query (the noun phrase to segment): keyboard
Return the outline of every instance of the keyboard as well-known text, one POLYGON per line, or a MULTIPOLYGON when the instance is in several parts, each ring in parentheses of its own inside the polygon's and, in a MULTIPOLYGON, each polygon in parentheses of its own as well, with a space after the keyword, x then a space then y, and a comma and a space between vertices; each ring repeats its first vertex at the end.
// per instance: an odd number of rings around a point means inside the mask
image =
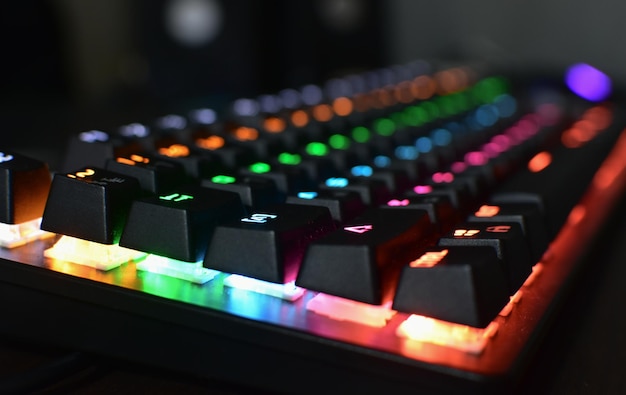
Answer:
POLYGON ((626 120, 608 89, 609 78, 585 64, 563 71, 564 78, 515 72, 477 65, 419 61, 228 102, 224 109, 198 108, 108 130, 90 130, 74 134, 67 143, 61 162, 53 167, 38 158, 8 149, 0 152, 1 202, 0 273, 0 333, 217 380, 239 383, 261 390, 289 393, 356 392, 498 393, 512 390, 523 377, 561 302, 574 284, 600 231, 606 226, 626 186, 626 120))

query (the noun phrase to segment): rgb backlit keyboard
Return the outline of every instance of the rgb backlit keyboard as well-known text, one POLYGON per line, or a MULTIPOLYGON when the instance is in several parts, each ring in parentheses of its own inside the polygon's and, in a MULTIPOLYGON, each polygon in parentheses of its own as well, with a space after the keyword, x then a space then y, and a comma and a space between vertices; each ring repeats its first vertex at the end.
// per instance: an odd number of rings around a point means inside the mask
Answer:
POLYGON ((0 154, 1 184, 0 291, 21 303, 1 303, 1 332, 35 339, 46 326, 46 342, 221 380, 240 382, 262 389, 320 394, 334 381, 335 391, 499 391, 518 380, 566 285, 572 280, 594 236, 602 227, 626 184, 625 119, 608 97, 608 79, 586 64, 570 68, 565 83, 502 73, 482 67, 433 65, 422 61, 234 101, 223 112, 204 107, 110 130, 88 130, 71 137, 58 170, 33 157, 6 149, 0 154))

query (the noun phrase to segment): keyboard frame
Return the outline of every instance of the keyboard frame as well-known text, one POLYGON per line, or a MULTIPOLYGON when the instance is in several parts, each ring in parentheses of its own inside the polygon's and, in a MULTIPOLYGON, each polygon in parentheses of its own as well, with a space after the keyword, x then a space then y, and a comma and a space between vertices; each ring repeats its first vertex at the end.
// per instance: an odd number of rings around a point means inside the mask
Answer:
MULTIPOLYGON (((43 257, 43 252, 56 238, 36 242, 10 250, 0 249, 0 316, 0 333, 32 342, 60 346, 211 379, 276 391, 306 393, 353 391, 368 393, 383 391, 404 392, 420 390, 452 394, 461 389, 467 393, 493 393, 512 388, 523 378, 526 367, 580 268, 589 259, 588 252, 626 186, 626 134, 621 136, 585 195, 542 259, 542 270, 531 283, 522 287, 522 297, 507 318, 498 317, 499 329, 482 354, 476 356, 445 347, 398 338, 393 331, 408 315, 399 313, 382 329, 334 320, 305 311, 304 304, 314 293, 307 290, 304 297, 293 303, 262 296, 263 313, 229 306, 213 284, 183 286, 187 302, 146 292, 142 286, 152 274, 137 274, 132 262, 106 273, 71 263, 56 263, 43 257)), ((243 300, 258 296, 244 291, 238 291, 243 300)))

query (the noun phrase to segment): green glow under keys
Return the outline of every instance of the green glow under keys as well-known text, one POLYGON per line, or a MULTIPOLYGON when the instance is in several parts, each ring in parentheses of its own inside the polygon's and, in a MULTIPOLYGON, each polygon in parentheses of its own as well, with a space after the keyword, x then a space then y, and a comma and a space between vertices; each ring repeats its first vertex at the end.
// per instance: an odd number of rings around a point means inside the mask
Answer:
POLYGON ((319 142, 312 142, 307 144, 305 149, 308 154, 314 156, 323 156, 327 155, 328 151, 328 147, 323 143, 319 142))
POLYGON ((236 181, 235 177, 224 175, 217 175, 211 178, 212 182, 220 184, 228 184, 235 183, 236 181))
POLYGON ((145 271, 171 277, 177 278, 199 284, 203 284, 211 280, 221 272, 211 269, 203 268, 202 261, 194 262, 187 262, 151 254, 145 259, 137 264, 137 270, 145 271))
POLYGON ((249 166, 250 171, 254 172, 255 173, 266 173, 270 171, 272 167, 268 164, 263 162, 258 162, 249 166))
POLYGON ((278 160, 281 164, 290 165, 297 165, 301 163, 301 156, 298 154, 293 154, 286 152, 284 152, 280 154, 279 153, 278 160))

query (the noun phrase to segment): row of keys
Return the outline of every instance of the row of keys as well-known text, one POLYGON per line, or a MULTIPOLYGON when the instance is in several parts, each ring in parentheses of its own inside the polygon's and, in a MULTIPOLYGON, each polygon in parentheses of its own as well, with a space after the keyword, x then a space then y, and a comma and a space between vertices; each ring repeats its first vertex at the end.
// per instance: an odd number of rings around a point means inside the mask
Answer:
MULTIPOLYGON (((207 155, 194 153, 178 139, 194 130, 183 127, 167 137, 173 144, 158 146, 164 135, 124 139, 114 142, 94 132, 72 140, 69 148, 83 153, 71 157, 100 163, 56 174, 51 184, 46 166, 37 166, 36 172, 47 176, 38 197, 42 230, 98 244, 118 246, 138 252, 97 267, 105 270, 149 254, 177 260, 179 265, 238 274, 278 284, 290 284, 321 293, 397 310, 479 327, 487 326, 531 273, 533 264, 539 261, 550 239, 560 227, 584 190, 568 190, 571 180, 552 182, 556 174, 589 179, 600 163, 580 163, 570 169, 579 150, 604 150, 610 142, 599 132, 610 125, 611 110, 597 106, 582 114, 578 122, 585 122, 584 130, 577 122, 563 132, 565 120, 556 104, 543 104, 525 116, 510 110, 510 97, 497 88, 479 108, 448 112, 460 120, 443 128, 437 120, 425 127, 412 127, 407 120, 391 122, 397 112, 387 113, 387 130, 379 119, 372 121, 380 129, 376 139, 343 151, 337 142, 330 156, 312 154, 316 148, 325 153, 328 147, 304 133, 309 156, 303 160, 305 151, 283 153, 272 159, 271 135, 234 144, 235 151, 217 151, 233 160, 212 161, 207 155), (254 152, 252 159, 243 160, 235 152, 254 152), (565 189, 571 192, 563 202, 560 191, 565 189)), ((337 134, 327 125, 316 124, 325 130, 313 136, 328 136, 354 144, 357 135, 337 134)), ((12 154, 5 152, 5 166, 25 178, 12 154)), ((45 255, 54 259, 78 261, 62 252, 45 255)), ((200 270, 202 281, 211 280, 205 270, 200 270)), ((408 100, 403 110, 417 111, 408 100)), ((287 140, 280 149, 290 148, 287 140)), ((248 128, 240 133, 254 133, 248 128)))
MULTIPOLYGON (((370 208, 352 191, 334 190, 338 195, 349 196, 360 204, 352 220, 334 220, 327 208, 313 199, 297 198, 301 202, 310 202, 314 204, 275 204, 264 211, 246 215, 238 194, 194 185, 166 195, 140 197, 141 191, 135 179, 103 170, 88 169, 63 177, 56 175, 48 205, 43 228, 63 234, 113 243, 185 261, 204 260, 207 267, 279 283, 296 280, 301 287, 374 304, 383 304, 393 299, 395 309, 421 313, 432 317, 479 326, 487 324, 507 301, 500 296, 513 294, 529 274, 531 265, 538 260, 548 241, 542 212, 543 202, 554 198, 554 194, 544 187, 514 202, 515 195, 506 184, 491 198, 503 202, 496 206, 483 206, 463 224, 457 224, 459 210, 449 201, 450 191, 441 190, 388 201, 384 208, 370 208), (436 271, 407 270, 424 267, 423 260, 432 263, 434 254, 453 252, 449 257, 442 256, 436 270, 463 266, 460 260, 471 267, 482 260, 454 250, 459 247, 487 246, 490 253, 477 251, 478 256, 490 256, 486 261, 499 262, 497 267, 490 263, 492 275, 478 276, 487 279, 482 287, 493 291, 495 281, 505 290, 487 296, 460 299, 476 303, 472 309, 459 308, 457 312, 475 311, 470 318, 414 306, 414 300, 434 300, 426 297, 414 298, 415 289, 425 290, 415 273, 424 272, 427 278, 436 271), (446 249, 424 253, 425 258, 412 259, 434 242, 429 236, 442 235, 437 244, 446 249), (128 217, 105 212, 80 211, 84 209, 121 209, 129 209, 128 217), (83 218, 114 219, 111 223, 103 223, 95 227, 83 218), (89 223, 72 233, 68 228, 60 231, 58 226, 89 223), (113 204, 90 204, 117 197, 124 199, 113 204), (498 308, 485 306, 484 299, 495 301, 498 308), (106 232, 86 237, 95 228, 106 232), (209 241, 207 253, 198 246, 209 241), (451 232, 441 233, 453 224, 457 225, 451 232), (397 275, 401 267, 410 274, 397 275), (116 225, 115 220, 127 222, 125 226, 116 225), (398 286, 398 296, 392 297, 398 286), (298 271, 301 261, 304 269, 298 271), (407 289, 413 290, 406 296, 407 289)), ((532 177, 533 183, 550 182, 551 172, 530 171, 518 173, 516 184, 528 190, 521 180, 532 177)), ((462 289, 461 284, 472 284, 463 278, 456 286, 444 273, 441 285, 431 279, 426 281, 437 289, 462 289)), ((572 163, 558 160, 545 168, 560 173, 559 163, 572 163)), ((560 155, 575 155, 576 151, 564 150, 560 155)), ((481 293, 480 287, 472 287, 472 292, 481 293)))
MULTIPOLYGON (((217 225, 220 219, 243 216, 243 207, 236 194, 196 186, 174 194, 137 200, 124 228, 132 230, 120 236, 113 230, 110 235, 94 234, 92 238, 104 237, 121 237, 121 245, 131 245, 137 249, 186 261, 204 259, 205 265, 214 269, 278 283, 287 283, 295 280, 299 273, 298 286, 373 304, 383 304, 392 298, 398 276, 398 270, 432 242, 429 236, 436 234, 429 211, 409 206, 391 206, 367 209, 352 221, 343 223, 342 231, 335 231, 335 225, 326 206, 281 204, 268 208, 267 213, 259 213, 217 225), (206 254, 197 248, 208 236, 209 229, 216 229, 206 254), (208 217, 214 226, 187 227, 184 223, 189 221, 198 223, 208 217), (303 260, 308 244, 328 234, 321 243, 314 243, 303 260), (304 262, 304 268, 298 272, 300 262, 304 262), (184 211, 179 208, 181 203, 187 206, 184 211)), ((64 178, 56 177, 42 227, 51 230, 47 223, 77 224, 90 223, 80 219, 112 217, 109 213, 95 213, 87 210, 100 205, 80 204, 123 195, 127 206, 131 200, 129 191, 138 189, 132 178, 124 179, 115 174, 104 172, 95 180, 96 171, 87 170, 64 178), (93 191, 103 190, 106 185, 106 196, 99 196, 93 191), (71 190, 62 190, 68 184, 71 190), (61 202, 63 207, 54 206, 61 202)), ((486 255, 503 276, 502 260, 497 258, 503 238, 477 238, 477 225, 472 225, 472 230, 462 235, 456 230, 438 241, 441 246, 464 245, 466 240, 484 245, 494 245, 494 249, 478 249, 479 256, 486 255)), ((522 259, 524 248, 517 245, 517 250, 506 250, 507 262, 521 259, 524 268, 514 275, 515 284, 504 287, 500 296, 508 295, 518 287, 530 271, 530 259, 522 259)), ((422 310, 413 306, 409 309, 402 304, 408 301, 432 299, 403 296, 407 289, 427 289, 418 285, 422 279, 411 279, 411 274, 404 274, 394 308, 401 310, 422 310)), ((441 261, 453 266, 461 259, 471 266, 481 261, 460 250, 441 261)), ((481 321, 463 319, 431 312, 431 316, 478 326, 488 323, 495 315, 491 312, 481 321)), ((511 231, 511 225, 490 225, 494 235, 506 235, 506 239, 521 241, 521 236, 511 231)), ((21 174, 21 160, 44 171, 45 166, 16 154, 14 173, 21 174)), ((491 290, 495 284, 505 285, 510 279, 494 281, 493 276, 479 276, 491 290)), ((110 228, 86 226, 75 230, 82 240, 92 230, 110 228)), ((455 288, 468 283, 465 278, 456 283, 448 279, 442 283, 455 288)), ((498 312, 508 299, 492 297, 488 300, 497 301, 498 312)), ((423 267, 424 258, 419 258, 407 267, 423 267)), ((436 289, 443 289, 436 281, 428 280, 436 289)), ((119 208, 121 202, 101 207, 119 208)), ((433 207, 450 205, 431 203, 433 207)), ((71 236, 70 231, 59 232, 71 236)), ((521 232, 518 224, 514 231, 521 232)))

